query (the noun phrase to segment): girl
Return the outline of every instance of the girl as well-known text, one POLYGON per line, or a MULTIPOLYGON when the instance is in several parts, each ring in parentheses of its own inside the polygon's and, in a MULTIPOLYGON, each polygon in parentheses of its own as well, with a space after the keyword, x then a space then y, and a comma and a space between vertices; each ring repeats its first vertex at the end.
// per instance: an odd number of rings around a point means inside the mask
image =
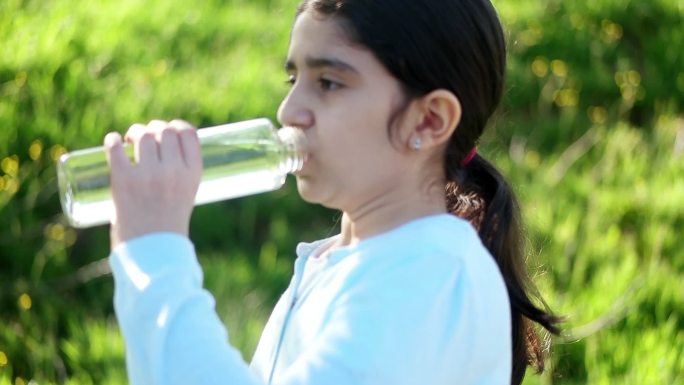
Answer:
POLYGON ((188 225, 202 169, 196 130, 183 120, 131 126, 125 139, 134 145, 138 165, 131 165, 122 151, 122 139, 116 132, 106 135, 116 213, 111 229, 112 251, 110 259, 116 281, 115 308, 126 342, 127 366, 131 384, 280 384, 285 385, 520 384, 528 364, 542 368, 541 342, 533 326, 535 322, 555 333, 557 319, 532 303, 522 255, 517 203, 502 176, 474 148, 501 97, 505 70, 505 45, 500 23, 489 0, 303 0, 296 13, 286 65, 291 89, 277 112, 281 124, 301 129, 308 139, 310 153, 301 172, 296 175, 298 190, 303 199, 343 211, 341 232, 332 238, 298 245, 292 283, 276 305, 249 367, 229 344, 225 330, 213 309, 213 298, 201 288, 203 277, 188 236, 188 225))

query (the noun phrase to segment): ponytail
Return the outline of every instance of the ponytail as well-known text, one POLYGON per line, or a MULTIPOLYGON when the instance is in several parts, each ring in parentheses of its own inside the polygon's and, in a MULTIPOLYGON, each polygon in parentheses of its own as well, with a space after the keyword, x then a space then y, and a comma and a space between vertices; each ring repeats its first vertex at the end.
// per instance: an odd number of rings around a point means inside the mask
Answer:
POLYGON ((557 325, 561 320, 549 312, 540 308, 533 303, 533 298, 545 304, 531 281, 525 265, 524 250, 519 206, 512 190, 501 173, 490 163, 480 155, 476 155, 465 165, 449 161, 446 172, 449 180, 446 187, 447 208, 451 213, 471 222, 476 229, 483 243, 494 258, 503 276, 507 288, 511 309, 512 322, 513 362, 512 384, 521 384, 527 365, 533 366, 539 374, 544 368, 544 352, 546 343, 539 336, 533 323, 539 324, 548 331, 557 335, 560 331, 557 325))

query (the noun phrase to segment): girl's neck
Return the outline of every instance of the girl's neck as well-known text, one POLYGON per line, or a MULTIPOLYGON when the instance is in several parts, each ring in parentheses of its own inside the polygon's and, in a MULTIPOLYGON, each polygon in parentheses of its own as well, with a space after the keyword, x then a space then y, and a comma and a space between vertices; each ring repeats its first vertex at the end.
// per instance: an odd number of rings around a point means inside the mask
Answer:
POLYGON ((343 212, 341 227, 341 235, 333 247, 354 245, 367 238, 383 233, 415 219, 431 215, 447 213, 443 190, 428 195, 422 194, 411 194, 408 199, 382 200, 382 202, 370 202, 354 210, 343 212))

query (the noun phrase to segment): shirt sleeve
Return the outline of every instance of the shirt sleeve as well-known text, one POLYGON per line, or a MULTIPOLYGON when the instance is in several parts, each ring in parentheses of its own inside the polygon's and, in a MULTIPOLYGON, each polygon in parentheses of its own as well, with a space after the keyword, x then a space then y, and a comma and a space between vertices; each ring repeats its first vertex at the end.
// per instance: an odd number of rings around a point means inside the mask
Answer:
POLYGON ((194 247, 187 238, 169 233, 156 233, 131 240, 120 245, 111 252, 110 261, 115 281, 114 307, 126 345, 126 361, 129 380, 131 385, 214 384, 231 384, 248 385, 259 384, 258 380, 243 359, 239 351, 229 344, 227 332, 214 309, 214 299, 202 286, 202 272, 195 255, 194 247))

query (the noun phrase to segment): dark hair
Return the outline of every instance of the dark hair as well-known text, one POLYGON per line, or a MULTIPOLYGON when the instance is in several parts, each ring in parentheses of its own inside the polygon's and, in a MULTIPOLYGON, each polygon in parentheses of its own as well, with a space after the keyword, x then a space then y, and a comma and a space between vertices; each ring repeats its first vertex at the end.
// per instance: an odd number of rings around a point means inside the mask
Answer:
POLYGON ((298 8, 297 15, 310 9, 321 15, 333 17, 340 23, 350 41, 367 47, 402 85, 409 98, 419 97, 437 89, 446 89, 457 95, 462 107, 462 117, 446 148, 444 156, 447 205, 450 212, 471 221, 478 230, 480 238, 496 260, 507 286, 512 315, 513 361, 512 384, 521 384, 528 364, 534 366, 540 373, 543 369, 543 344, 533 324, 537 323, 557 335, 559 318, 534 304, 532 298, 543 302, 531 283, 525 266, 523 241, 518 204, 509 185, 495 167, 479 154, 464 166, 463 161, 476 144, 502 97, 505 77, 506 51, 504 35, 496 12, 489 0, 304 0, 298 8))

